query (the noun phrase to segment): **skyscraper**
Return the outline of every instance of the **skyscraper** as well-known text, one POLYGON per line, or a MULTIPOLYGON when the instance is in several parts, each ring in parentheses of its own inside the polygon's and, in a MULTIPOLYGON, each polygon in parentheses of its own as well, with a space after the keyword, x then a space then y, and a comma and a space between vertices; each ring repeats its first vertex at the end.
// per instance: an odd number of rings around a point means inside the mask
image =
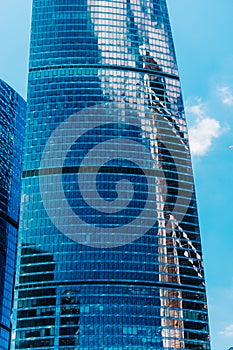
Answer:
POLYGON ((119 1, 85 0, 33 0, 26 135, 20 227, 19 256, 16 277, 15 305, 13 319, 12 349, 127 349, 210 349, 207 311, 199 229, 187 132, 177 67, 167 9, 165 0, 123 0, 119 1))
POLYGON ((15 269, 17 239, 19 215, 21 181, 22 163, 22 154, 24 127, 26 114, 26 102, 7 84, 0 79, 0 129, 1 133, 0 142, 0 349, 8 349, 10 339, 11 319, 11 313, 13 298, 13 288, 15 269))

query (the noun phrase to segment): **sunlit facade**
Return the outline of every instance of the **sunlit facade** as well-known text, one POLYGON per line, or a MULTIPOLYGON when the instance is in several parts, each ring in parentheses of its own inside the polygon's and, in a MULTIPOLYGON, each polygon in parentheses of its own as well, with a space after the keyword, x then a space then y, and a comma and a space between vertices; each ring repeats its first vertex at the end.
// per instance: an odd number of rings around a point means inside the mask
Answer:
POLYGON ((19 249, 13 322, 12 350, 33 348, 46 350, 53 349, 107 350, 182 349, 210 350, 209 331, 200 237, 186 124, 174 48, 165 0, 123 0, 119 1, 85 0, 33 0, 26 136, 21 211, 19 249), (95 199, 90 188, 94 172, 99 200, 95 199), (114 202, 126 204, 126 209, 114 210, 114 202), (104 149, 91 156, 93 150, 98 148, 101 143, 104 149), (67 120, 71 121, 67 129, 59 129, 67 120), (148 215, 147 202, 154 211, 154 215, 148 215), (78 114, 78 124, 68 118, 78 114), (92 114, 88 118, 84 117, 88 107, 92 114), (61 135, 57 147, 55 134, 61 135), (83 162, 90 155, 91 163, 83 162), (58 179, 62 179, 62 186, 57 186, 58 179), (121 232, 121 239, 114 233, 121 232), (117 146, 124 144, 120 152, 117 146), (105 111, 100 113, 99 105, 105 111), (93 234, 93 226, 98 235, 93 234), (110 122, 106 124, 106 115, 110 122), (136 164, 143 164, 143 169, 136 164))
POLYGON ((13 298, 13 288, 15 268, 16 252, 19 216, 20 194, 20 188, 22 168, 22 153, 24 126, 26 114, 26 103, 10 86, 0 79, 0 171, 0 349, 5 350, 9 347, 11 324, 11 314, 13 298))

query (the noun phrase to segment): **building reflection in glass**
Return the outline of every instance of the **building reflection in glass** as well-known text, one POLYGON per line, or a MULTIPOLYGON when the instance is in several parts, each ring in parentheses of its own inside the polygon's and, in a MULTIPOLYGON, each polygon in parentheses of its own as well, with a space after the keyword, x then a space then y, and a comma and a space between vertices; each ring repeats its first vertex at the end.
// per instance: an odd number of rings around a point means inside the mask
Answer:
MULTIPOLYGON (((24 248, 28 249, 28 262, 21 262, 16 275, 17 294, 15 303, 13 350, 31 347, 46 349, 132 349, 187 349, 210 350, 209 335, 199 230, 194 193, 184 210, 182 219, 176 204, 180 196, 179 170, 182 165, 187 178, 187 189, 184 185, 185 198, 191 197, 188 189, 193 187, 192 170, 187 138, 187 132, 177 68, 166 3, 164 0, 153 1, 129 0, 118 1, 86 0, 81 1, 71 0, 66 4, 61 0, 50 2, 43 0, 33 0, 33 6, 27 125, 23 183, 23 195, 20 231, 19 253, 23 260, 24 248), (102 219, 87 209, 79 197, 76 168, 80 166, 80 156, 98 144, 102 137, 132 138, 149 146, 155 169, 161 168, 166 177, 161 179, 155 177, 156 193, 154 203, 158 213, 157 222, 139 239, 127 245, 101 249, 83 245, 73 241, 58 231, 46 213, 41 198, 39 187, 39 169, 42 152, 52 132, 68 117, 87 107, 112 102, 130 105, 138 114, 141 125, 141 132, 115 127, 107 133, 100 128, 87 134, 81 145, 76 144, 71 149, 65 161, 66 172, 63 176, 63 186, 72 209, 88 221, 100 225, 102 219), (41 332, 28 334, 29 315, 25 314, 19 319, 20 300, 23 296, 31 302, 36 296, 27 294, 30 290, 40 294, 39 300, 51 298, 50 311, 56 309, 56 315, 45 315, 42 322, 48 322, 48 331, 43 325, 41 332), (44 269, 40 275, 41 262, 33 262, 41 281, 33 280, 29 267, 35 257, 44 256, 51 260, 43 263, 44 269), (170 129, 175 139, 171 150, 163 136, 170 129), (180 165, 174 162, 173 153, 182 154, 180 165)), ((102 169, 97 175, 99 192, 111 199, 116 195, 114 184, 124 177, 138 186, 141 199, 145 194, 145 188, 141 174, 135 176, 135 169, 122 160, 118 163, 110 162, 107 169, 102 169), (121 171, 127 164, 127 172, 121 171)), ((54 168, 43 169, 55 216, 63 219, 66 225, 71 225, 69 218, 64 216, 58 194, 50 191, 57 175, 54 170, 57 161, 53 159, 54 168)), ((126 159, 133 150, 126 150, 126 159)), ((98 157, 93 162, 93 168, 98 161, 98 157)), ((140 209, 139 204, 131 214, 140 209)), ((60 155, 58 151, 56 155, 58 162, 60 155)), ((65 145, 66 137, 60 143, 65 145)), ((124 216, 121 221, 130 219, 124 216)))

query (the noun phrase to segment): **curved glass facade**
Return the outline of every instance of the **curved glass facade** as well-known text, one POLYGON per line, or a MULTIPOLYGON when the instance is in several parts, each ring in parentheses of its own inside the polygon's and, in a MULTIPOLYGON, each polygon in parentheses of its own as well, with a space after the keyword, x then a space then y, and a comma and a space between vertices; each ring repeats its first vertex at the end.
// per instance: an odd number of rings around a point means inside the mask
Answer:
POLYGON ((13 289, 15 269, 16 251, 18 228, 21 182, 22 164, 22 154, 24 127, 26 114, 26 102, 7 84, 0 79, 0 130, 1 134, 0 141, 0 349, 5 350, 9 347, 11 323, 11 313, 13 298, 13 289))
POLYGON ((205 350, 210 349, 207 311, 200 238, 186 125, 176 61, 165 0, 123 0, 119 1, 87 0, 34 0, 33 4, 27 117, 18 267, 16 275, 16 292, 13 319, 14 329, 11 349, 112 349, 192 349, 205 350))

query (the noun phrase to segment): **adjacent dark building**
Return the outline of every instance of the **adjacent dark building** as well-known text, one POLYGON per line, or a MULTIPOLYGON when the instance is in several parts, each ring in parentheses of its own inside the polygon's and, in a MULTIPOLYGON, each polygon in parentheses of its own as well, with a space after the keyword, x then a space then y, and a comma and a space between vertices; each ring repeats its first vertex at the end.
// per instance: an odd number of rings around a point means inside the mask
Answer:
POLYGON ((16 252, 18 228, 21 183, 22 163, 22 153, 24 130, 24 126, 26 114, 26 102, 7 84, 0 79, 0 173, 0 350, 7 350, 9 346, 11 323, 11 316, 13 297, 13 288, 15 269, 16 252))
POLYGON ((16 275, 15 306, 13 316, 12 350, 20 349, 63 350, 101 350, 183 349, 210 350, 209 331, 200 237, 187 130, 177 66, 167 8, 165 0, 119 0, 113 1, 91 0, 33 0, 27 117, 19 243, 19 258, 16 275))

